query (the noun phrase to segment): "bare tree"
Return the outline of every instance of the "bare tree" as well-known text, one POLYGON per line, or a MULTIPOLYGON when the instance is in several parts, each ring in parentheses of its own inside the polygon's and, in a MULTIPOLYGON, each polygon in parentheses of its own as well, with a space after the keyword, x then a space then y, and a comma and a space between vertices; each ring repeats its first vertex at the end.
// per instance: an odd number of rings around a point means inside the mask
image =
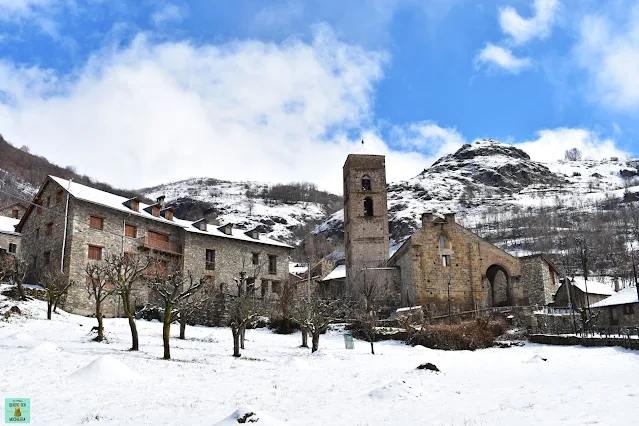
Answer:
POLYGON ((205 280, 204 283, 199 291, 177 301, 177 308, 179 316, 180 330, 179 338, 183 340, 185 339, 186 325, 197 313, 205 312, 209 312, 213 305, 216 295, 216 291, 213 285, 207 284, 205 280))
POLYGON ((164 313, 163 320, 163 340, 164 350, 163 359, 170 359, 170 326, 173 319, 173 308, 179 305, 180 300, 188 298, 197 292, 204 284, 204 278, 195 278, 192 273, 185 274, 181 270, 178 265, 173 265, 167 273, 156 273, 149 278, 147 285, 156 292, 163 302, 164 313))
POLYGON ((114 293, 115 287, 108 279, 105 265, 100 261, 87 264, 85 270, 87 277, 87 289, 88 295, 93 301, 95 305, 95 314, 98 322, 97 335, 94 340, 100 342, 104 340, 104 329, 103 322, 102 303, 106 298, 114 293))
POLYGON ((384 279, 383 273, 378 269, 368 270, 364 269, 358 274, 355 281, 355 288, 357 300, 357 304, 354 310, 357 328, 367 339, 371 347, 371 354, 375 355, 374 345, 378 322, 380 309, 384 307, 389 298, 384 279))
POLYGON ((238 274, 234 279, 237 289, 237 296, 233 296, 229 307, 230 323, 234 344, 233 357, 241 357, 240 349, 244 349, 244 338, 246 327, 249 323, 267 312, 267 304, 265 298, 258 298, 255 293, 255 282, 260 273, 263 264, 252 265, 252 276, 246 271, 248 268, 246 259, 244 256, 242 262, 242 267, 238 274))
POLYGON ((580 150, 576 148, 572 148, 570 149, 565 151, 565 159, 569 161, 580 161, 582 158, 582 154, 580 150))
POLYGON ((73 285, 73 281, 69 280, 69 277, 65 274, 56 269, 48 268, 43 271, 41 281, 45 290, 45 294, 47 305, 47 319, 51 321, 53 307, 57 305, 59 301, 67 292, 69 288, 73 285))
POLYGON ((312 342, 311 352, 317 352, 319 345, 319 339, 321 334, 325 332, 330 324, 337 319, 344 316, 346 306, 341 300, 335 299, 322 299, 318 297, 310 297, 306 296, 298 300, 293 311, 294 317, 298 323, 310 333, 312 342))
POLYGON ((105 254, 104 261, 105 273, 108 281, 115 286, 114 293, 119 295, 122 301, 124 312, 128 319, 132 337, 132 345, 131 350, 135 351, 139 350, 139 342, 131 298, 134 285, 140 281, 144 272, 150 267, 151 261, 147 256, 143 259, 139 256, 123 253, 121 254, 105 254))
POLYGON ((0 282, 8 281, 11 285, 15 285, 17 288, 20 301, 21 300, 27 300, 23 287, 23 283, 27 273, 27 265, 24 260, 13 255, 5 255, 0 260, 0 282))

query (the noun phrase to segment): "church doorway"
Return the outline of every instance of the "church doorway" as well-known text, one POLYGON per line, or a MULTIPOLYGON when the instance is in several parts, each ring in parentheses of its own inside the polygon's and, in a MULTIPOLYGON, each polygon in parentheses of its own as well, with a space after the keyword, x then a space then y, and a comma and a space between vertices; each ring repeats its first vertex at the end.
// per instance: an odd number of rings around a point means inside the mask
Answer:
POLYGON ((498 264, 494 264, 489 267, 486 272, 486 277, 490 285, 490 295, 492 299, 492 307, 507 306, 512 306, 513 304, 512 286, 510 274, 506 268, 498 264))

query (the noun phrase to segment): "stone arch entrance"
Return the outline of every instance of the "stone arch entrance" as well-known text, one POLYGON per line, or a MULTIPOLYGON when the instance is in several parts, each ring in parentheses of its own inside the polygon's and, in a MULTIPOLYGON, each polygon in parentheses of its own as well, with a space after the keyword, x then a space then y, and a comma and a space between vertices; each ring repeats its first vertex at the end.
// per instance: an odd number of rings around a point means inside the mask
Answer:
POLYGON ((491 304, 493 307, 498 306, 512 306, 513 304, 512 284, 511 275, 507 269, 503 266, 498 264, 493 264, 486 270, 486 277, 490 285, 490 290, 491 304))

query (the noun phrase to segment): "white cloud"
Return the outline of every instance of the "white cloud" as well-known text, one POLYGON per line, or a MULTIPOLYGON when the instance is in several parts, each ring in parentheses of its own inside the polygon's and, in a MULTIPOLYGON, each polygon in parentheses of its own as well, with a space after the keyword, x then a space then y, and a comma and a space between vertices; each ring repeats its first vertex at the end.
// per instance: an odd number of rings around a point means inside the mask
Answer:
POLYGON ((512 50, 489 43, 488 43, 477 55, 475 59, 475 66, 478 68, 485 65, 497 67, 514 74, 517 74, 523 70, 531 67, 533 62, 528 58, 519 58, 513 55, 512 50))
POLYGON ((524 18, 511 6, 500 8, 499 13, 499 21, 502 31, 510 37, 513 43, 519 45, 524 44, 536 38, 544 39, 550 35, 552 26, 556 20, 560 4, 558 0, 535 0, 533 4, 534 15, 529 18, 524 18))
POLYGON ((24 70, 10 63, 0 63, 0 89, 10 101, 0 104, 0 127, 6 139, 31 146, 32 151, 62 165, 75 165, 79 171, 122 187, 139 187, 195 176, 207 176, 237 180, 265 180, 274 182, 307 180, 334 191, 341 192, 341 167, 347 154, 358 150, 359 138, 349 139, 345 134, 364 133, 372 150, 389 156, 389 179, 409 178, 423 169, 426 159, 421 154, 392 151, 375 132, 362 130, 370 127, 374 85, 382 76, 386 55, 339 42, 328 28, 321 27, 310 44, 295 39, 278 44, 255 41, 234 42, 223 45, 192 45, 186 42, 154 43, 142 34, 125 48, 112 47, 94 55, 86 65, 69 76, 35 68, 24 70))
POLYGON ((580 39, 575 49, 575 54, 579 65, 587 71, 590 77, 592 89, 591 97, 613 109, 636 111, 639 107, 639 5, 635 5, 627 15, 627 22, 614 22, 602 16, 591 15, 584 18, 581 23, 580 32, 580 39))
POLYGON ((151 18, 155 25, 161 25, 165 24, 169 22, 179 22, 183 20, 186 15, 186 11, 184 9, 177 6, 173 4, 165 4, 163 7, 152 14, 151 18))
POLYGON ((416 149, 422 152, 428 153, 436 158, 453 152, 466 142, 465 138, 454 128, 444 128, 431 121, 421 121, 423 122, 412 123, 403 127, 395 127, 392 132, 394 142, 407 149, 416 149))
POLYGON ((565 151, 572 148, 578 148, 582 153, 584 158, 603 159, 603 158, 616 157, 625 158, 629 154, 616 147, 615 140, 608 138, 602 138, 596 133, 587 129, 573 128, 559 128, 542 130, 537 133, 538 139, 514 144, 529 154, 533 160, 544 162, 559 160, 564 158, 565 151))

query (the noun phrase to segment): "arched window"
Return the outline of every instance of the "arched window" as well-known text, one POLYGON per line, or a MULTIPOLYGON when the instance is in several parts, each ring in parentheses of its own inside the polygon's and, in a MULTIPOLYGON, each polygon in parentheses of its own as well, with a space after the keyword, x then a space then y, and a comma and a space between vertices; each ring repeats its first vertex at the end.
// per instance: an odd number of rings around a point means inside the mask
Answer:
POLYGON ((446 239, 444 235, 440 235, 439 242, 439 248, 441 249, 445 249, 446 247, 446 239))
POLYGON ((367 216, 373 216, 373 201, 371 197, 366 197, 364 200, 364 215, 367 216))
POLYGON ((366 173, 362 178, 362 189, 365 190, 370 191, 372 187, 371 186, 371 182, 370 175, 369 177, 366 173))

